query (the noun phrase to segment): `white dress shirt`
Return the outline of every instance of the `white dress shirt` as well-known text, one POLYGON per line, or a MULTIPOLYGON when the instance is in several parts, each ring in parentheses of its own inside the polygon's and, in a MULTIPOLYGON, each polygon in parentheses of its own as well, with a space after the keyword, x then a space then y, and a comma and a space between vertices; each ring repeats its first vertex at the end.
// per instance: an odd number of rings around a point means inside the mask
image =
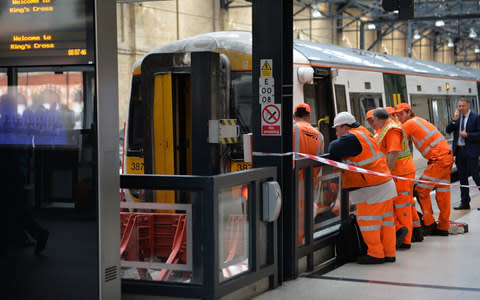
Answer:
MULTIPOLYGON (((465 146, 465 142, 464 138, 460 136, 460 132, 462 127, 462 124, 459 124, 459 135, 458 139, 457 146, 465 146)), ((463 127, 464 131, 466 130, 466 126, 470 112, 470 110, 469 110, 466 115, 463 116, 463 123, 464 121, 463 127)), ((459 118, 461 122, 462 116, 462 115, 459 118)))

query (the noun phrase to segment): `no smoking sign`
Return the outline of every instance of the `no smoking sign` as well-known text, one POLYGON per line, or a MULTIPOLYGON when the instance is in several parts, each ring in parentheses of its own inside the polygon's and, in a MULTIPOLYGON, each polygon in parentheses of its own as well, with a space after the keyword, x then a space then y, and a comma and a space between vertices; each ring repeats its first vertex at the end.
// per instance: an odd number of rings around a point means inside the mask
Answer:
POLYGON ((261 123, 262 132, 262 136, 281 136, 281 104, 262 104, 261 114, 262 118, 261 123))

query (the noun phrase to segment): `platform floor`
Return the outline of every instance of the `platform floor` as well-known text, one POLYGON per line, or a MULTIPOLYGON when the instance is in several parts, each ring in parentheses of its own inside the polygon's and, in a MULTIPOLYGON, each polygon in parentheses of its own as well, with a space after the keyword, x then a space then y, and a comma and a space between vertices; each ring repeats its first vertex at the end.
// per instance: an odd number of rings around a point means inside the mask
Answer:
MULTIPOLYGON (((447 237, 427 236, 422 243, 413 243, 410 250, 397 251, 397 262, 378 265, 361 265, 354 263, 346 264, 330 272, 321 274, 304 274, 295 280, 285 282, 278 288, 258 296, 254 300, 329 299, 366 299, 370 300, 379 299, 399 300, 412 299, 480 299, 480 211, 476 209, 480 206, 480 195, 478 190, 470 190, 472 210, 456 211, 452 209, 451 220, 455 220, 468 223, 469 227, 469 232, 465 234, 453 235, 447 237)), ((460 192, 458 187, 452 187, 452 207, 458 205, 460 192)))

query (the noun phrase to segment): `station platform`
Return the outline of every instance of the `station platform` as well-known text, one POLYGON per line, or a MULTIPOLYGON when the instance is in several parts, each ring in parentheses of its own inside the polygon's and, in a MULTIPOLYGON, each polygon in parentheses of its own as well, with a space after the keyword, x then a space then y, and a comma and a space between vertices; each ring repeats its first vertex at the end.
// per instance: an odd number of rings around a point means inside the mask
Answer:
MULTIPOLYGON (((412 244, 412 248, 408 250, 397 250, 397 263, 386 263, 379 265, 360 265, 356 263, 349 263, 328 272, 320 271, 302 275, 295 280, 284 282, 282 286, 254 298, 255 300, 328 299, 388 299, 392 300, 399 299, 480 299, 480 210, 480 194, 478 190, 470 189, 471 203, 471 210, 453 210, 453 206, 458 206, 460 195, 459 187, 452 187, 452 202, 451 220, 468 223, 470 232, 463 234, 451 235, 447 237, 435 236, 426 236, 423 242, 412 244)), ((433 202, 434 208, 438 213, 438 209, 433 202)), ((470 185, 474 183, 470 178, 470 185)))

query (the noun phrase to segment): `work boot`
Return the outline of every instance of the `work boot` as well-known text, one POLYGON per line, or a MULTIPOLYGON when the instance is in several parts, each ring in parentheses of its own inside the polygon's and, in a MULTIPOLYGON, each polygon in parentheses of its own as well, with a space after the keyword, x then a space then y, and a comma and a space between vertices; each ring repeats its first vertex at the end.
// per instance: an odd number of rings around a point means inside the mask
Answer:
POLYGON ((366 255, 362 256, 357 259, 357 263, 360 264, 381 264, 385 262, 384 258, 377 258, 369 255, 366 255))
POLYGON ((396 257, 385 257, 384 260, 384 262, 388 262, 393 263, 396 261, 396 257))
POLYGON ((400 229, 396 231, 396 248, 398 249, 403 242, 405 238, 409 231, 408 231, 407 227, 401 227, 400 229))
POLYGON ((410 246, 412 245, 403 243, 397 248, 402 249, 406 249, 404 250, 409 249, 412 247, 410 246))
POLYGON ((435 222, 431 224, 423 227, 423 235, 425 236, 432 235, 436 228, 436 224, 435 222))
POLYGON ((448 236, 449 234, 448 230, 441 230, 437 228, 436 227, 434 231, 433 231, 431 235, 436 236, 448 236))
POLYGON ((413 229, 412 240, 412 242, 422 242, 424 239, 424 235, 423 228, 421 227, 417 227, 413 229))

